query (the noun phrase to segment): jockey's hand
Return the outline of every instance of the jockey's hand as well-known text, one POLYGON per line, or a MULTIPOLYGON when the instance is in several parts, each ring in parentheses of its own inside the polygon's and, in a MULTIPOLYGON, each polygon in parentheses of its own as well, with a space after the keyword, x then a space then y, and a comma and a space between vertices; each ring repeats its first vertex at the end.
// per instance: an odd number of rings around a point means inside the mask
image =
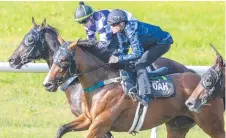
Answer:
POLYGON ((119 58, 113 55, 112 55, 109 60, 109 63, 118 63, 119 59, 119 58))

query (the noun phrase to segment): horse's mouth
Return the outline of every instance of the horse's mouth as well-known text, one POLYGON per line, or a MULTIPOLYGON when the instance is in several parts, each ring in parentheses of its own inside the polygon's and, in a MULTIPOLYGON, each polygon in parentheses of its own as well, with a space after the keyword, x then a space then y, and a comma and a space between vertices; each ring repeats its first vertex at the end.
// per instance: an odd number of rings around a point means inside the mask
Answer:
POLYGON ((24 65, 20 62, 16 63, 14 62, 9 62, 10 67, 16 69, 22 69, 20 68, 24 65))
POLYGON ((45 84, 46 91, 51 92, 56 92, 58 88, 58 85, 53 83, 49 83, 45 84))
POLYGON ((198 109, 194 108, 189 108, 190 111, 198 113, 201 111, 201 108, 198 109))
POLYGON ((199 113, 201 111, 202 107, 202 105, 201 100, 197 100, 194 104, 193 102, 193 106, 187 106, 190 111, 199 113))

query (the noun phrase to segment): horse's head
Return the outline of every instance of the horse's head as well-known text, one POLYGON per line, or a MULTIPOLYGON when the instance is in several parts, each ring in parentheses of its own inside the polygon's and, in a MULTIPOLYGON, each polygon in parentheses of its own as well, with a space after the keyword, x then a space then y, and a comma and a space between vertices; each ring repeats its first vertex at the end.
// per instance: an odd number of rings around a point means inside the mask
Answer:
POLYGON ((196 112, 199 112, 202 107, 205 106, 208 101, 216 98, 225 97, 225 62, 222 57, 223 56, 218 55, 215 61, 215 64, 201 77, 201 81, 200 82, 189 98, 185 103, 189 110, 196 112))
POLYGON ((62 84, 69 76, 75 73, 75 65, 73 59, 74 52, 73 51, 74 46, 75 48, 76 42, 64 42, 64 40, 59 36, 58 35, 58 39, 61 45, 57 52, 54 54, 54 58, 53 63, 50 70, 49 70, 48 74, 45 79, 43 83, 43 84, 46 88, 47 91, 54 92, 57 90, 58 86, 62 84))
MULTIPOLYGON (((46 31, 46 27, 47 29, 48 25, 46 25, 46 19, 44 19, 41 25, 37 25, 33 17, 32 18, 32 29, 26 34, 21 42, 10 58, 8 59, 9 63, 12 68, 19 69, 25 64, 41 58, 45 58, 46 54, 49 50, 48 49, 47 50, 45 45, 47 44, 47 38, 52 39, 50 35, 45 35, 46 31)), ((54 34, 56 38, 57 33, 55 30, 54 34)), ((50 59, 47 57, 46 57, 46 58, 50 59)), ((56 43, 55 41, 54 43, 56 43)), ((59 43, 58 44, 59 46, 59 43)))

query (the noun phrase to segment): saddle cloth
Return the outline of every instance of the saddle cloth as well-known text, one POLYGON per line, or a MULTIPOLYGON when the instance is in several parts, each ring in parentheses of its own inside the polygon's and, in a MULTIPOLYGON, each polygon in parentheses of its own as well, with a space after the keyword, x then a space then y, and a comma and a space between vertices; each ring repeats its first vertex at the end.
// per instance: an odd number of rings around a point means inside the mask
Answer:
MULTIPOLYGON (((173 97, 176 93, 175 87, 172 80, 166 75, 165 75, 167 72, 167 68, 163 67, 165 68, 161 68, 154 71, 148 71, 149 81, 151 85, 151 93, 146 94, 150 97, 159 98, 173 97)), ((128 95, 130 92, 137 93, 137 92, 138 89, 134 82, 136 82, 135 78, 130 77, 130 78, 134 79, 130 81, 126 80, 128 81, 125 80, 129 78, 129 76, 125 77, 126 76, 125 73, 123 73, 124 81, 120 84, 124 85, 124 90, 128 95)))

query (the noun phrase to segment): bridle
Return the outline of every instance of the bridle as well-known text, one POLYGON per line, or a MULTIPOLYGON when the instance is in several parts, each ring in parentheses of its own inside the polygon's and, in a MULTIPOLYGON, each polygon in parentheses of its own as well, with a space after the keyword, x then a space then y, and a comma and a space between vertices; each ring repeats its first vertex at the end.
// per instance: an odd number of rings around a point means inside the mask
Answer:
POLYGON ((44 54, 45 49, 44 44, 45 43, 44 36, 44 30, 46 29, 43 29, 38 32, 36 29, 32 28, 30 32, 26 35, 24 41, 23 41, 25 46, 30 47, 32 47, 29 52, 28 52, 23 55, 21 55, 21 64, 23 64, 23 65, 27 63, 30 55, 32 54, 30 53, 33 53, 35 49, 39 49, 40 55, 40 59, 44 54))
POLYGON ((218 93, 213 94, 214 90, 219 91, 215 89, 224 87, 222 83, 223 83, 223 79, 220 79, 224 77, 222 71, 224 69, 225 65, 225 60, 223 58, 213 45, 210 42, 210 45, 216 53, 219 59, 220 57, 220 61, 216 61, 221 63, 217 63, 220 64, 218 68, 217 65, 216 65, 212 67, 205 73, 204 74, 201 79, 201 84, 205 89, 204 95, 203 95, 201 100, 201 104, 205 105, 209 99, 215 99, 215 97, 217 94, 218 93), (218 86, 220 87, 217 87, 218 86))
POLYGON ((203 75, 201 80, 201 84, 205 89, 204 95, 202 97, 201 102, 203 105, 207 103, 208 100, 213 99, 214 99, 215 94, 214 96, 213 93, 216 89, 217 86, 215 85, 220 85, 219 88, 221 88, 222 87, 223 79, 221 79, 222 75, 223 75, 222 70, 223 67, 222 67, 218 70, 217 70, 213 68, 211 68, 203 75))
POLYGON ((72 42, 65 42, 59 49, 55 55, 54 56, 53 63, 55 64, 64 70, 68 70, 66 72, 59 77, 59 81, 61 77, 62 78, 67 79, 63 77, 65 77, 68 72, 69 74, 70 75, 67 77, 72 77, 77 76, 77 77, 89 72, 93 71, 97 69, 105 66, 109 66, 110 64, 111 63, 107 63, 94 67, 90 68, 82 72, 78 72, 78 70, 74 70, 78 67, 76 67, 74 59, 73 58, 74 52, 73 48, 71 51, 67 48, 70 44, 72 42), (64 56, 67 60, 67 62, 63 63, 61 61, 62 56, 64 56))

